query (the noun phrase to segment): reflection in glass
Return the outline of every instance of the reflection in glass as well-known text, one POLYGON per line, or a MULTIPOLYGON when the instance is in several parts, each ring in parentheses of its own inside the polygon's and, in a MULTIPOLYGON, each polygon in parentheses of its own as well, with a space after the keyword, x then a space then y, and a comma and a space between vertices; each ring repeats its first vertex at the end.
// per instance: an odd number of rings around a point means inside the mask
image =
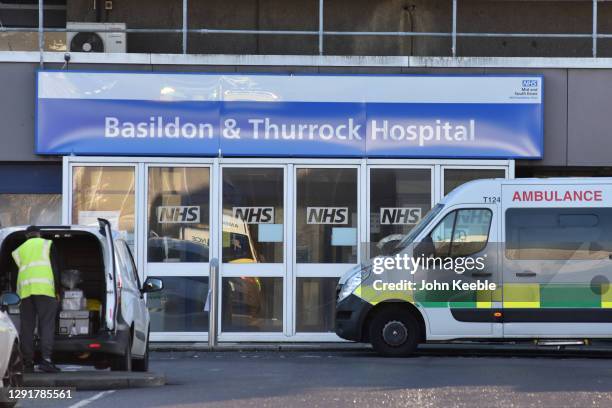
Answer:
POLYGON ((147 294, 147 304, 150 315, 152 332, 203 332, 208 331, 208 309, 205 310, 209 287, 209 277, 165 277, 159 277, 163 282, 164 290, 147 294))
POLYGON ((222 248, 223 262, 236 263, 283 263, 284 170, 280 168, 244 168, 226 168, 222 169, 223 177, 223 225, 222 248))
POLYGON ((334 332, 336 297, 336 288, 339 278, 297 278, 297 296, 296 311, 297 315, 296 328, 296 332, 334 332))
POLYGON ((483 250, 487 243, 492 216, 492 212, 488 209, 463 209, 457 211, 455 225, 453 231, 452 246, 450 256, 457 257, 468 256, 474 254, 483 250))
POLYGON ((208 262, 209 254, 209 240, 210 234, 209 219, 210 173, 209 168, 201 167, 157 167, 149 168, 148 189, 148 262, 208 262))
POLYGON ((381 253, 385 243, 398 239, 410 231, 431 208, 431 171, 427 169, 389 169, 375 168, 370 170, 370 228, 371 256, 375 256, 381 253))
POLYGON ((222 331, 227 332, 281 332, 283 328, 283 278, 277 277, 233 277, 223 278, 222 299, 222 331))
POLYGON ((446 195, 459 186, 473 180, 493 178, 505 178, 505 169, 444 169, 444 195, 446 195))
POLYGON ((449 255, 450 248, 452 240, 453 230, 455 223, 456 211, 453 211, 444 217, 432 231, 430 234, 431 239, 434 245, 435 251, 435 255, 438 257, 445 257, 449 255))
POLYGON ((505 253, 507 258, 513 260, 534 260, 538 261, 561 260, 597 260, 608 259, 612 250, 612 209, 608 208, 510 208, 505 212, 506 222, 506 244, 505 253))
MULTIPOLYGON (((333 245, 332 238, 335 228, 352 228, 356 230, 353 236, 357 236, 356 232, 358 220, 357 209, 357 168, 301 168, 296 170, 297 182, 297 194, 296 221, 297 240, 296 257, 298 263, 357 263, 357 242, 348 243, 341 239, 338 245, 333 245)), ((346 230, 342 230, 342 235, 347 236, 346 230)))
POLYGON ((0 194, 0 227, 14 226, 19 225, 59 225, 61 222, 61 205, 62 199, 61 194, 0 194))
POLYGON ((134 244, 135 184, 135 173, 133 167, 99 166, 81 166, 73 168, 73 185, 72 224, 97 225, 97 218, 105 218, 109 220, 113 228, 120 232, 132 248, 134 244))

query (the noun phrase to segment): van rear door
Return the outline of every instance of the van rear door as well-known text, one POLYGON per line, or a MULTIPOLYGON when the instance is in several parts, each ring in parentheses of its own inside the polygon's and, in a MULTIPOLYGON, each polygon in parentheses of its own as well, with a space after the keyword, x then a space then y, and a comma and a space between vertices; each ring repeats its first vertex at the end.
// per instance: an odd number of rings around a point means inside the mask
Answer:
POLYGON ((609 204, 612 197, 612 186, 600 183, 581 184, 562 183, 554 184, 509 184, 502 187, 505 247, 503 255, 503 299, 504 337, 580 337, 585 338, 612 334, 612 290, 608 287, 612 277, 612 209, 609 204))
POLYGON ((118 294, 116 265, 115 252, 111 226, 110 221, 103 219, 98 219, 100 229, 104 236, 106 241, 105 250, 105 271, 107 286, 107 291, 105 313, 106 327, 110 330, 116 330, 117 307, 118 303, 117 298, 118 294))

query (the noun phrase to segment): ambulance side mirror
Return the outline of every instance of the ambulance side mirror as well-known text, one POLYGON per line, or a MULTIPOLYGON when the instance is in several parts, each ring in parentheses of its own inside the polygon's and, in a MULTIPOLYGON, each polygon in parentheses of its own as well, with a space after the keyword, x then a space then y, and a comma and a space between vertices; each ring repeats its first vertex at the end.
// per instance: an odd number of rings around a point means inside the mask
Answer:
POLYGON ((392 234, 382 239, 376 245, 382 255, 390 255, 397 247, 404 237, 404 235, 400 234, 392 234))
POLYGON ((435 247, 432 239, 430 235, 424 237, 422 241, 415 246, 414 251, 413 257, 423 257, 427 258, 431 256, 435 256, 435 247))
POLYGON ((2 312, 6 312, 9 308, 11 306, 15 306, 19 305, 21 300, 19 296, 15 293, 11 292, 7 292, 0 295, 0 309, 2 312))

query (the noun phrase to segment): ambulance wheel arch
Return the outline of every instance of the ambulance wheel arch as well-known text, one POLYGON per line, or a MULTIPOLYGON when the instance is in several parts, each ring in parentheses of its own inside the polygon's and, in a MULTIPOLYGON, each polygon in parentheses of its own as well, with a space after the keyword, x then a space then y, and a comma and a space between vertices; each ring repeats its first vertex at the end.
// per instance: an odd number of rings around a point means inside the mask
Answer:
POLYGON ((367 315, 363 326, 362 339, 372 344, 373 348, 381 355, 389 357, 398 357, 411 355, 419 344, 425 342, 427 337, 427 325, 425 316, 414 304, 401 300, 388 300, 374 306, 367 315))

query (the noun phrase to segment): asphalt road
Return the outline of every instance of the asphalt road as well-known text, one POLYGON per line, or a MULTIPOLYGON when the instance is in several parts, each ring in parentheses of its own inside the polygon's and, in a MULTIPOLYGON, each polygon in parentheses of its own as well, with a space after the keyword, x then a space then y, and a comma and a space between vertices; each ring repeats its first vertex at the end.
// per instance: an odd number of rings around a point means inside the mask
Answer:
POLYGON ((612 358, 567 358, 536 356, 486 357, 452 356, 442 353, 427 353, 418 357, 403 359, 385 359, 366 351, 345 351, 341 352, 211 352, 153 353, 152 370, 165 373, 169 385, 157 388, 121 390, 102 392, 77 392, 74 399, 67 401, 22 401, 20 407, 60 407, 87 408, 202 407, 405 407, 612 407, 612 358))

